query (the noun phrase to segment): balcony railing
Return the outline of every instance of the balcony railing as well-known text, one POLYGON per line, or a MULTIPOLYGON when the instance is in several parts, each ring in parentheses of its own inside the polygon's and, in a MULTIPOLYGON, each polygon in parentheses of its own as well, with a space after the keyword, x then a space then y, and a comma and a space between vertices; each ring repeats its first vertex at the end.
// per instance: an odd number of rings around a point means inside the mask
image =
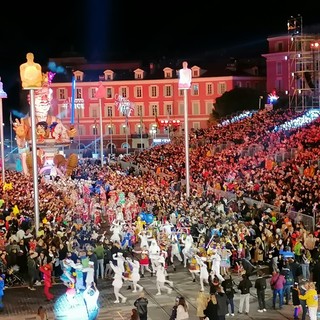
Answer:
POLYGON ((137 133, 138 134, 132 134, 129 136, 133 139, 141 139, 141 138, 145 139, 149 138, 149 134, 147 133, 143 133, 142 135, 137 133))

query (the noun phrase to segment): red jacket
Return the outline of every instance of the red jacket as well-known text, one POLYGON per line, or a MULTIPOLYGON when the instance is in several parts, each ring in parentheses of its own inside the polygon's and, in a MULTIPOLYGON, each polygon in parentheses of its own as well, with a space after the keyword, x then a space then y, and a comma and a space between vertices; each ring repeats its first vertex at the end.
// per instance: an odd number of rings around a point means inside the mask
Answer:
POLYGON ((43 274, 44 286, 50 287, 52 286, 51 271, 51 266, 47 264, 47 265, 40 266, 39 269, 43 274))

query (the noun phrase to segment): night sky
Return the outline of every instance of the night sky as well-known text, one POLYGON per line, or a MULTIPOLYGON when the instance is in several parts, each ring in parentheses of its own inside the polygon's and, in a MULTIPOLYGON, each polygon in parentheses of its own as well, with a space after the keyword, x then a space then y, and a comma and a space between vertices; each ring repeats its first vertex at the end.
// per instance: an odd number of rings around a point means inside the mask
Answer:
POLYGON ((206 59, 216 56, 259 56, 267 50, 267 36, 287 34, 287 22, 290 16, 296 17, 301 14, 304 26, 320 24, 316 8, 302 8, 301 3, 286 5, 274 1, 263 3, 220 1, 216 2, 210 1, 186 2, 175 0, 149 1, 109 0, 56 0, 49 2, 37 2, 39 6, 26 2, 6 1, 6 6, 0 9, 0 75, 8 96, 4 104, 7 109, 19 108, 19 102, 16 96, 16 89, 19 85, 20 80, 18 72, 20 63, 25 62, 26 52, 33 52, 37 63, 46 65, 49 58, 60 56, 66 52, 75 52, 93 62, 143 59, 156 60, 164 57, 171 58, 184 58, 193 57, 206 59))

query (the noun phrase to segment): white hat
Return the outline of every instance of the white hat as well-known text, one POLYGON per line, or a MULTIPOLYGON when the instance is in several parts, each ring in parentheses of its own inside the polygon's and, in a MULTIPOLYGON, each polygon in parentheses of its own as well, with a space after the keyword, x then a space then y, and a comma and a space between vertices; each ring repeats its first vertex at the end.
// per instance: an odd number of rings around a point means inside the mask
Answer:
POLYGON ((89 261, 89 265, 94 265, 94 262, 93 261, 89 261))

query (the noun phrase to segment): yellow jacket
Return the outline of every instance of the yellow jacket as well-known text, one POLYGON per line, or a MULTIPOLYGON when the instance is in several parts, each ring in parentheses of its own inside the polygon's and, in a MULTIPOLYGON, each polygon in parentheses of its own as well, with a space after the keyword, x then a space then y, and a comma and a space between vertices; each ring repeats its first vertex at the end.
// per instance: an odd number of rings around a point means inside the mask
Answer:
POLYGON ((299 299, 304 300, 306 300, 306 303, 308 307, 318 307, 318 295, 316 290, 314 289, 308 289, 304 295, 299 295, 299 299))

